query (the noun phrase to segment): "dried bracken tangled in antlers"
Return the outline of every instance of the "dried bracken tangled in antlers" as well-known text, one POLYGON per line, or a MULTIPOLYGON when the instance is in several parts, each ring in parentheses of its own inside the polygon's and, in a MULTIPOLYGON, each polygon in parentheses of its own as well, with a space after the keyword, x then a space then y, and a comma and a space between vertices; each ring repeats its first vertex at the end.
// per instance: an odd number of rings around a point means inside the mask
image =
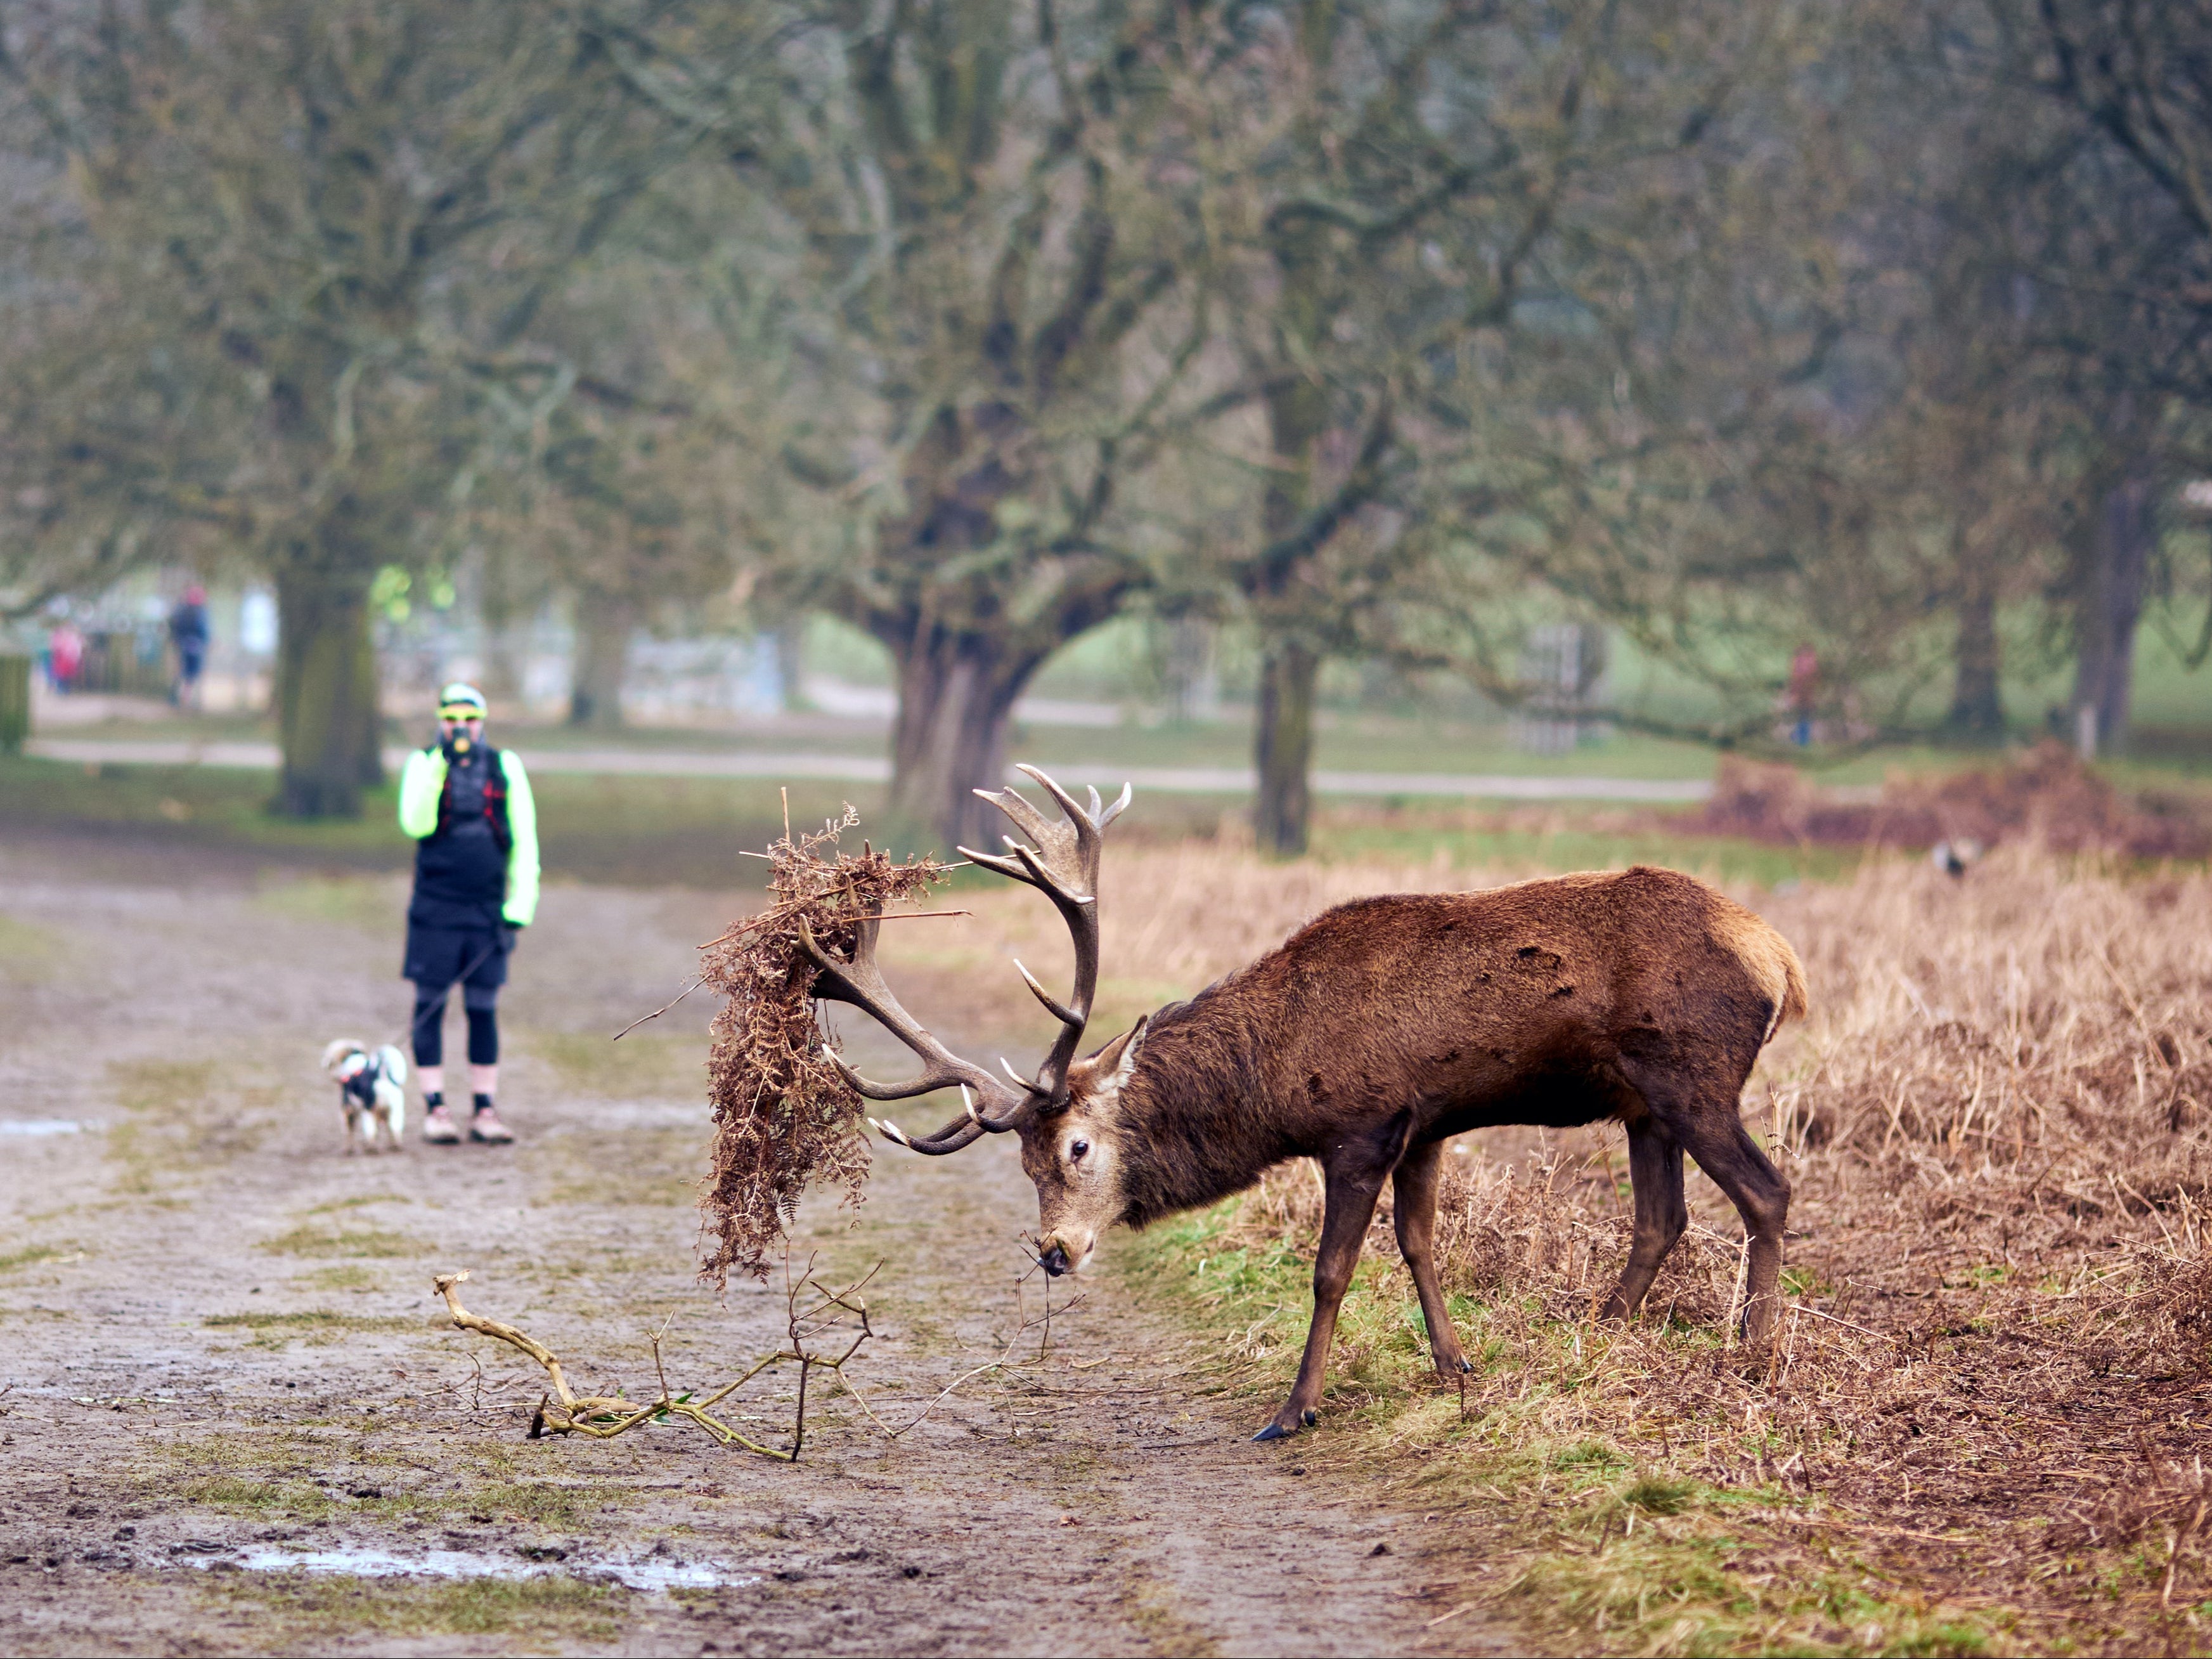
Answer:
POLYGON ((948 868, 923 857, 901 863, 866 845, 858 857, 839 849, 840 837, 859 822, 849 805, 842 816, 816 834, 787 835, 769 851, 771 904, 702 948, 701 980, 726 999, 712 1026, 709 1095, 716 1129, 712 1168, 700 1199, 706 1239, 701 1276, 720 1288, 732 1268, 762 1279, 806 1187, 812 1182, 841 1185, 856 1203, 869 1169, 869 1152, 860 1128, 860 1100, 828 1057, 811 992, 818 969, 804 946, 807 933, 832 954, 851 955, 857 920, 924 895, 948 868))

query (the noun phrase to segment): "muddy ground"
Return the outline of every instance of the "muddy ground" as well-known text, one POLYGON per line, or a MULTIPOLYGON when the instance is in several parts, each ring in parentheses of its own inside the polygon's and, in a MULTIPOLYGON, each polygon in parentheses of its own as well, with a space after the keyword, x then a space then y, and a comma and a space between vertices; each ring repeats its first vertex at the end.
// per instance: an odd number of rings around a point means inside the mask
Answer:
MULTIPOLYGON (((404 1020, 397 880, 261 869, 247 858, 120 839, 97 846, 18 838, 1 852, 0 1369, 0 1650, 10 1652, 1347 1653, 1507 1650, 1511 1637, 1448 1613, 1484 1573, 1477 1537, 1303 1463, 1300 1445, 1253 1446, 1254 1406, 1224 1400, 1217 1341, 1181 1327, 1138 1275, 1104 1263, 1041 1351, 1038 1284, 1014 1288, 1035 1202, 1006 1145, 940 1163, 880 1150, 866 1205, 806 1213, 799 1231, 830 1273, 885 1264, 870 1292, 881 1337, 851 1369, 895 1428, 955 1380, 996 1360, 895 1441, 817 1377, 803 1460, 787 1466, 716 1448, 687 1426, 656 1426, 609 1442, 524 1438, 543 1377, 513 1351, 453 1330, 430 1293, 432 1272, 466 1267, 470 1305, 549 1342, 589 1388, 651 1390, 647 1333, 668 1322, 667 1369, 678 1388, 723 1381, 782 1339, 781 1291, 738 1284, 722 1307, 694 1281, 690 1182, 704 1168, 704 994, 612 1047, 607 1034, 666 999, 738 899, 556 887, 523 947, 507 1000, 504 1103, 520 1144, 349 1158, 316 1058, 331 1037, 395 1038, 404 1020), (82 1125, 76 1132, 20 1133, 33 1119, 82 1125)), ((730 1403, 739 1428, 783 1442, 793 1404, 787 1381, 766 1381, 730 1403)), ((918 1014, 979 1045, 1012 1034, 957 1028, 973 991, 909 975, 918 1014)))

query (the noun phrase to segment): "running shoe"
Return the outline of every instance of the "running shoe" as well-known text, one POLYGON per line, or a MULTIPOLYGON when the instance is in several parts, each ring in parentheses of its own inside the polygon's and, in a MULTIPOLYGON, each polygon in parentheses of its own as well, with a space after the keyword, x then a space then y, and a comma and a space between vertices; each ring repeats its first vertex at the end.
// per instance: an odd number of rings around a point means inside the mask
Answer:
POLYGON ((512 1143, 515 1136, 500 1121, 495 1107, 486 1107, 474 1112, 469 1138, 478 1143, 501 1144, 512 1143))
POLYGON ((422 1138, 427 1143, 445 1144, 458 1144, 461 1138, 460 1131, 447 1107, 441 1104, 428 1109, 425 1114, 422 1138))

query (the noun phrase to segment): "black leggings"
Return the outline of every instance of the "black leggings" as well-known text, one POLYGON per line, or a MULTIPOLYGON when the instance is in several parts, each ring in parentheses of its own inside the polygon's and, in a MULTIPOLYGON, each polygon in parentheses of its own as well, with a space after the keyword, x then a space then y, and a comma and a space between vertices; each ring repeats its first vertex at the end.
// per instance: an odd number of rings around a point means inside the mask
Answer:
MULTIPOLYGON (((443 1063, 442 1032, 449 987, 435 989, 418 985, 414 1016, 413 1050, 417 1066, 441 1066, 443 1063)), ((489 1066, 497 1064, 499 1046, 495 1007, 488 1003, 483 1006, 473 1005, 482 994, 471 988, 463 997, 468 1027, 467 1058, 472 1065, 489 1066)))

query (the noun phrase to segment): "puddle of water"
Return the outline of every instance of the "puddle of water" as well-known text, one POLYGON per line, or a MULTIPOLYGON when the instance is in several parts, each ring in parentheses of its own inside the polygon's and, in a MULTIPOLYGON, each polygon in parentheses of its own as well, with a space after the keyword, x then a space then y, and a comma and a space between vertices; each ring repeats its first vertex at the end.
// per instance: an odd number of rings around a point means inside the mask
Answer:
POLYGON ((76 1120, 58 1119, 0 1119, 0 1137, 13 1136, 35 1137, 80 1133, 87 1125, 76 1120))
MULTIPOLYGON (((610 1581, 643 1591, 744 1587, 760 1582, 757 1575, 734 1575, 713 1564, 653 1558, 628 1560, 582 1560, 574 1563, 529 1563, 471 1552, 433 1549, 410 1557, 370 1546, 345 1546, 318 1550, 296 1550, 256 1545, 240 1548, 230 1563, 250 1571, 303 1571, 373 1577, 417 1576, 448 1579, 493 1578, 518 1579, 553 1576, 610 1581)), ((191 1564, 203 1568, 218 1564, 214 1559, 196 1559, 191 1564)))

